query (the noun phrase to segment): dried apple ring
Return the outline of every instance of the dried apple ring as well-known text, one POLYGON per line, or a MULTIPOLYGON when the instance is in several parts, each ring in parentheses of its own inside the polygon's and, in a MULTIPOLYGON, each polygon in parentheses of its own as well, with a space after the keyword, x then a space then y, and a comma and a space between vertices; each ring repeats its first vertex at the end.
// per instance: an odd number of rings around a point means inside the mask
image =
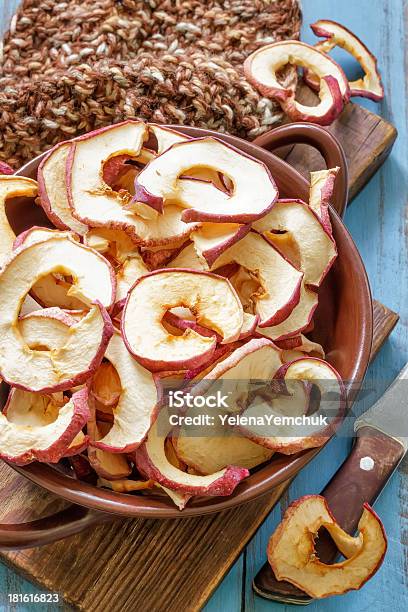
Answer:
POLYGON ((218 332, 222 337, 222 343, 230 343, 239 337, 243 324, 243 311, 237 295, 227 279, 208 272, 177 269, 162 269, 151 273, 138 280, 129 293, 122 317, 122 334, 129 350, 142 365, 155 371, 166 370, 178 370, 195 367, 207 361, 215 350, 216 341, 214 337, 202 336, 193 329, 186 329, 182 335, 174 336, 163 326, 162 320, 167 311, 179 306, 184 306, 190 309, 196 316, 198 324, 218 332))
POLYGON ((322 598, 346 593, 351 590, 358 590, 380 567, 387 549, 387 540, 383 526, 378 516, 368 504, 363 504, 363 512, 358 525, 359 536, 354 538, 342 530, 330 510, 324 497, 317 495, 307 495, 293 502, 288 508, 282 521, 270 539, 267 552, 269 562, 277 579, 288 581, 304 591, 314 598, 322 598), (343 561, 330 565, 324 563, 316 556, 315 543, 320 527, 327 529, 337 545, 347 558, 343 561))
POLYGON ((165 212, 165 204, 173 203, 185 208, 181 219, 186 222, 197 221, 205 221, 233 223, 246 223, 261 217, 272 207, 279 193, 267 167, 260 161, 213 137, 204 137, 175 144, 145 167, 135 181, 135 199, 151 206, 161 213, 165 212), (196 168, 207 168, 220 172, 228 177, 233 183, 232 195, 220 190, 210 183, 198 180, 190 180, 180 178, 196 168), (251 201, 251 210, 248 209, 248 201, 251 201))
POLYGON ((234 262, 245 268, 253 278, 257 280, 257 285, 263 287, 253 297, 256 312, 260 318, 259 326, 263 328, 280 323, 288 317, 299 302, 301 292, 303 273, 297 269, 269 242, 262 236, 257 233, 250 231, 247 235, 223 252, 213 263, 212 269, 234 262))
POLYGON ((167 421, 167 428, 163 422, 159 433, 158 419, 150 430, 146 441, 135 453, 136 468, 146 477, 162 485, 180 493, 195 495, 214 496, 212 495, 226 496, 231 494, 240 481, 249 476, 249 471, 244 468, 231 466, 211 474, 203 476, 190 474, 182 471, 170 463, 165 454, 165 440, 172 427, 167 421))
POLYGON ((266 337, 274 341, 280 341, 285 340, 297 335, 308 328, 313 318, 314 313, 318 305, 318 293, 306 287, 304 282, 302 282, 299 301, 285 320, 275 325, 259 328, 257 331, 266 337))
POLYGON ((88 449, 88 458, 91 465, 97 474, 101 477, 110 480, 116 480, 123 479, 131 474, 132 469, 125 455, 121 454, 115 454, 93 447, 92 443, 101 439, 109 430, 110 424, 96 421, 96 413, 93 401, 90 399, 90 405, 91 415, 87 423, 87 431, 91 443, 88 449))
POLYGON ((120 391, 117 405, 112 408, 113 418, 113 426, 104 436, 97 440, 91 440, 91 445, 102 450, 117 453, 131 452, 137 448, 143 441, 157 415, 157 407, 161 400, 161 393, 160 382, 156 376, 146 369, 131 356, 119 332, 115 330, 105 353, 105 357, 114 367, 120 380, 120 391))
POLYGON ((12 389, 3 412, 0 416, 0 458, 20 465, 24 465, 35 460, 45 462, 58 462, 69 450, 70 446, 79 434, 89 418, 88 397, 88 392, 85 388, 73 394, 70 400, 64 405, 58 409, 58 414, 48 413, 44 409, 44 398, 29 392, 18 389, 12 389))
POLYGON ((6 200, 15 197, 29 197, 33 198, 37 195, 38 187, 36 181, 25 177, 7 176, 0 176, 0 268, 3 266, 13 250, 13 244, 16 237, 9 223, 6 213, 6 200))
POLYGON ((167 127, 152 123, 149 123, 148 126, 149 131, 153 134, 156 139, 157 143, 157 154, 160 155, 163 153, 173 145, 190 139, 189 137, 167 127))
POLYGON ((310 181, 309 206, 317 215, 321 220, 323 226, 328 233, 332 235, 332 229, 329 212, 329 205, 333 194, 336 178, 340 170, 339 166, 331 169, 316 171, 310 173, 310 181))
MULTIPOLYGON (((326 40, 318 42, 315 46, 316 49, 325 53, 329 53, 334 47, 339 46, 349 53, 359 62, 365 73, 364 77, 356 80, 349 82, 350 96, 365 97, 377 101, 383 100, 384 94, 384 90, 377 64, 377 60, 375 57, 358 37, 347 28, 339 23, 329 20, 319 20, 310 26, 316 36, 325 38, 326 40)), ((314 89, 319 87, 319 79, 307 69, 305 76, 305 80, 314 89)))
POLYGON ((71 230, 80 235, 85 234, 89 227, 74 217, 70 208, 67 193, 66 166, 71 147, 71 142, 62 142, 57 145, 44 157, 39 166, 38 171, 38 187, 40 203, 47 216, 54 225, 61 230, 71 230))
POLYGON ((288 363, 305 356, 316 357, 325 360, 325 353, 323 347, 319 344, 308 339, 302 334, 298 335, 279 342, 274 341, 282 351, 281 357, 282 363, 288 363))
POLYGON ((194 244, 195 249, 198 255, 205 260, 210 267, 223 252, 231 246, 243 238, 252 229, 250 224, 243 225, 232 223, 227 223, 223 224, 219 223, 203 223, 201 227, 191 233, 190 237, 194 244))
MULTIPOLYGON (((3 410, 3 415, 5 415, 9 423, 30 428, 32 427, 37 428, 49 425, 58 419, 60 410, 69 402, 69 398, 63 396, 62 392, 44 395, 21 390, 19 389, 13 389, 3 410)), ((81 430, 74 437, 68 447, 64 451, 64 445, 60 443, 60 447, 57 451, 56 457, 58 461, 58 453, 62 453, 63 457, 71 456, 81 452, 88 446, 88 437, 81 430)), ((49 316, 43 319, 50 321, 49 316)), ((83 417, 86 418, 86 411, 83 417)))
POLYGON ((68 389, 85 381, 99 365, 113 329, 110 319, 103 305, 110 307, 114 298, 115 290, 115 283, 111 266, 104 258, 94 251, 74 241, 69 237, 55 236, 48 240, 17 249, 0 274, 0 373, 5 381, 14 386, 31 391, 44 392, 68 389), (72 288, 82 300, 90 306, 90 312, 70 328, 69 338, 62 347, 49 351, 30 349, 24 341, 18 327, 18 318, 21 305, 27 293, 38 278, 56 272, 70 273, 74 281, 72 288))
MULTIPOLYGON (((219 417, 228 415, 226 411, 217 410, 215 425, 211 427, 211 431, 200 434, 197 430, 193 431, 187 427, 181 427, 172 439, 177 455, 182 461, 202 474, 211 474, 232 465, 249 469, 266 462, 271 458, 273 451, 267 449, 232 431, 228 427, 223 425, 219 417)), ((192 416, 196 414, 214 417, 214 409, 191 409, 186 413, 192 416)))
MULTIPOLYGON (((44 308, 53 307, 57 307, 72 310, 82 310, 85 304, 71 294, 71 284, 65 276, 57 273, 48 275, 41 278, 34 284, 30 292, 33 298, 44 308)), ((79 241, 79 236, 70 230, 54 230, 46 228, 34 226, 18 235, 13 245, 14 250, 22 246, 28 246, 37 242, 41 242, 55 236, 69 236, 74 240, 79 241)))
MULTIPOLYGON (((271 420, 271 426, 265 426, 265 415, 276 416, 281 416, 280 403, 281 399, 278 395, 277 400, 259 402, 255 402, 242 413, 246 417, 255 419, 261 417, 261 425, 251 425, 240 427, 240 431, 253 441, 272 450, 285 454, 292 454, 307 449, 321 446, 329 439, 344 416, 346 403, 344 386, 340 376, 332 366, 323 360, 312 357, 303 357, 279 367, 274 377, 277 381, 281 381, 286 387, 289 394, 293 396, 294 407, 298 401, 299 382, 316 385, 319 389, 321 394, 321 399, 318 411, 314 414, 316 422, 312 419, 310 423, 300 425, 296 422, 290 422, 275 424, 275 419, 271 420), (326 422, 329 416, 331 421, 326 422), (295 435, 301 432, 303 435, 295 435)), ((282 396, 285 402, 285 411, 287 404, 287 391, 282 396)), ((306 385, 303 392, 308 396, 308 389, 306 385)))
MULTIPOLYGON (((286 232, 283 236, 292 238, 292 251, 296 251, 298 261, 292 261, 293 265, 298 265, 304 274, 304 283, 316 287, 320 286, 323 280, 333 264, 337 256, 337 251, 335 243, 330 232, 325 228, 317 215, 303 200, 286 200, 279 200, 267 215, 253 224, 253 228, 262 234, 279 249, 280 243, 275 241, 276 237, 282 237, 282 233, 276 232, 286 232)), ((291 261, 291 255, 283 252, 291 261)))
POLYGON ((295 121, 311 121, 323 125, 330 125, 343 109, 344 103, 348 102, 350 95, 348 81, 342 69, 334 60, 324 53, 305 43, 297 41, 282 41, 264 46, 253 53, 247 58, 244 64, 244 71, 247 79, 262 95, 276 99, 290 118, 295 121), (321 101, 315 106, 305 106, 295 100, 295 89, 285 87, 278 81, 277 72, 287 64, 299 66, 312 70, 320 79, 319 97, 321 101))
POLYGON ((105 226, 124 230, 136 239, 138 238, 135 222, 136 216, 131 211, 127 211, 123 205, 128 200, 123 198, 119 192, 114 191, 103 179, 103 164, 111 157, 127 154, 131 157, 137 157, 140 153, 147 134, 147 125, 140 121, 126 121, 84 135, 72 141, 66 167, 66 178, 68 201, 73 216, 83 223, 92 227, 98 227, 105 226))

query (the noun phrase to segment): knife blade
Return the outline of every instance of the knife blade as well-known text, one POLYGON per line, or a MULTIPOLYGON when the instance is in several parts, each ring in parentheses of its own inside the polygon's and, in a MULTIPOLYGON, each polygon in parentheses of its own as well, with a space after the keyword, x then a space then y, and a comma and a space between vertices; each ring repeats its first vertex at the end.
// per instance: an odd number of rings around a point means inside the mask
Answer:
MULTIPOLYGON (((406 364, 397 377, 379 400, 356 420, 354 426, 355 442, 350 454, 321 493, 327 500, 330 508, 342 528, 349 533, 354 533, 361 515, 363 502, 368 502, 371 506, 376 500, 407 451, 408 443, 408 424, 408 386, 405 382, 408 378, 408 364, 406 364)), ((269 564, 265 563, 253 581, 253 588, 256 593, 264 598, 291 604, 305 605, 313 601, 311 597, 288 582, 277 580, 269 564)), ((332 564, 340 553, 328 533, 323 533, 316 546, 317 555, 323 563, 332 564)))

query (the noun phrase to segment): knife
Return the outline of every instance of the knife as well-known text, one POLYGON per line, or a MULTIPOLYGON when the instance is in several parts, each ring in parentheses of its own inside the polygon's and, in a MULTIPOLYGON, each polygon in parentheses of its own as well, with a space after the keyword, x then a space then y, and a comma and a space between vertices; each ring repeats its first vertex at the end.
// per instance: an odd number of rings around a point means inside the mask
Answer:
MULTIPOLYGON (((350 454, 321 493, 325 497, 332 512, 343 529, 351 534, 355 532, 362 512, 363 503, 368 502, 371 506, 376 500, 407 451, 408 445, 408 438, 402 436, 408 432, 408 384, 403 382, 408 379, 408 363, 379 400, 356 420, 354 426, 355 442, 350 454)), ((264 598, 290 604, 306 605, 314 600, 310 596, 288 582, 277 580, 270 566, 267 562, 257 574, 253 582, 253 588, 256 593, 264 598)), ((323 563, 329 564, 334 562, 340 553, 328 533, 324 532, 316 544, 317 555, 323 563)))

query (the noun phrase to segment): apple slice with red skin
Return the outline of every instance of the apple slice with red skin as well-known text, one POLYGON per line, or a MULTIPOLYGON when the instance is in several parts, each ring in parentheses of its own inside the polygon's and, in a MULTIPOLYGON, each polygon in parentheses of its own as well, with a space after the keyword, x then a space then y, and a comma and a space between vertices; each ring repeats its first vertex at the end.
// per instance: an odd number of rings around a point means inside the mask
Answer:
POLYGON ((269 340, 265 338, 257 338, 250 340, 234 350, 224 358, 190 389, 191 394, 195 396, 200 395, 205 396, 219 392, 228 395, 228 412, 236 412, 241 410, 240 406, 245 405, 249 395, 253 390, 250 383, 251 380, 264 381, 270 381, 281 367, 280 350, 269 340))
POLYGON ((140 153, 147 134, 147 127, 143 122, 130 120, 88 133, 72 142, 66 165, 66 179, 68 200, 73 216, 82 222, 92 227, 107 226, 116 229, 122 229, 136 240, 139 239, 135 225, 136 217, 131 211, 127 211, 123 206, 129 198, 121 196, 119 192, 115 192, 103 179, 103 165, 108 159, 120 155, 128 155, 136 158, 140 153))
POLYGON ((88 448, 89 441, 89 437, 80 431, 75 437, 65 452, 63 457, 71 457, 80 454, 88 448))
MULTIPOLYGON (((191 232, 199 227, 200 223, 187 223, 182 220, 183 210, 180 206, 173 204, 168 204, 163 214, 157 214, 153 219, 144 219, 137 215, 133 215, 132 220, 134 230, 133 235, 138 240, 141 247, 169 247, 180 241, 185 242, 189 237, 191 232)), ((182 181, 188 183, 194 184, 194 181, 182 181)), ((195 189, 190 187, 190 192, 195 189)))
POLYGON ((54 225, 61 230, 71 230, 80 235, 84 235, 89 227, 74 217, 70 208, 67 192, 67 186, 65 170, 71 147, 71 140, 57 144, 42 160, 38 168, 38 187, 40 203, 47 216, 54 225))
MULTIPOLYGON (((45 395, 14 389, 11 401, 6 404, 3 413, 9 422, 29 427, 41 427, 53 423, 58 417, 60 409, 69 402, 69 398, 64 397, 62 393, 58 393, 45 395)), ((63 457, 69 457, 82 452, 87 448, 89 440, 87 436, 80 430, 63 454, 63 457)))
MULTIPOLYGON (((283 201, 282 205, 278 202, 270 214, 272 214, 276 207, 282 211, 278 218, 283 217, 283 221, 269 220, 260 220, 258 228, 264 230, 267 237, 293 265, 301 267, 304 274, 298 303, 287 318, 280 324, 257 330, 263 335, 278 342, 298 335, 309 326, 318 303, 318 295, 310 285, 320 284, 330 268, 337 254, 336 246, 330 234, 324 229, 317 216, 302 201, 283 201), (283 234, 275 234, 265 229, 272 224, 287 228, 291 227, 293 231, 287 231, 283 234), (319 257, 316 252, 323 251, 323 256, 319 257), (307 226, 310 231, 303 232, 307 226)), ((242 299, 243 292, 248 283, 246 281, 239 293, 242 299)))
MULTIPOLYGON (((364 77, 354 81, 349 82, 350 94, 351 97, 365 97, 377 101, 381 101, 384 97, 384 90, 377 64, 377 60, 375 57, 358 37, 346 27, 334 21, 328 20, 319 20, 310 26, 316 36, 325 38, 326 40, 318 42, 315 46, 318 50, 328 54, 334 47, 338 46, 351 54, 360 64, 364 71, 364 77)), ((319 87, 319 79, 307 69, 304 78, 308 85, 315 89, 319 87)))
POLYGON ((18 249, 0 273, 0 310, 2 314, 0 321, 0 372, 5 381, 14 386, 31 391, 44 392, 68 389, 82 383, 89 378, 101 362, 105 349, 113 330, 109 316, 100 302, 94 300, 101 298, 109 306, 114 295, 110 265, 99 254, 73 241, 68 237, 56 236, 48 240, 18 249), (60 348, 49 351, 32 350, 26 345, 17 325, 20 306, 25 296, 38 278, 57 271, 65 271, 74 278, 74 288, 83 301, 88 303, 91 309, 85 317, 71 327, 67 343, 60 348), (25 274, 21 275, 21 269, 26 270, 25 274))
POLYGON ((336 178, 340 169, 338 166, 327 170, 323 170, 310 173, 311 180, 310 181, 309 206, 321 220, 324 227, 328 233, 332 234, 332 229, 329 212, 329 206, 333 193, 336 178))
POLYGON ((14 332, 8 332, 10 344, 5 355, 4 360, 8 357, 14 361, 8 364, 1 360, 1 370, 4 380, 16 387, 37 392, 44 392, 70 389, 85 382, 99 365, 113 329, 109 316, 100 304, 96 304, 83 319, 70 327, 67 341, 61 347, 56 346, 44 351, 43 347, 30 349, 25 343, 23 338, 16 338, 14 332))
POLYGON ((290 200, 286 199, 278 201, 267 215, 253 224, 253 229, 261 233, 269 240, 279 248, 274 242, 274 236, 283 236, 275 232, 285 232, 285 235, 289 234, 293 242, 292 251, 296 251, 298 261, 293 261, 288 253, 282 252, 294 265, 298 264, 304 275, 303 283, 315 287, 319 287, 337 257, 336 245, 332 236, 324 227, 318 215, 303 200, 290 200))
POLYGON ((244 237, 251 229, 251 224, 241 225, 234 223, 203 223, 200 228, 192 232, 190 237, 193 242, 196 251, 199 257, 205 260, 210 267, 224 251, 244 237))
POLYGON ((69 230, 57 230, 37 226, 33 226, 19 234, 15 239, 12 246, 13 252, 21 247, 26 247, 52 238, 56 236, 61 237, 69 237, 76 242, 80 242, 80 236, 69 230))
MULTIPOLYGON (((64 275, 56 273, 47 275, 39 279, 33 286, 30 293, 43 308, 56 307, 69 310, 84 309, 84 303, 70 294, 72 284, 66 279, 64 275)), ((68 236, 74 240, 79 242, 79 236, 69 230, 54 230, 47 228, 34 226, 23 232, 16 237, 13 246, 13 250, 49 239, 55 236, 68 236)))
MULTIPOLYGON (((166 127, 150 123, 148 124, 149 132, 154 133, 157 143, 157 155, 160 155, 175 144, 192 139, 192 138, 166 127)), ((224 177, 210 168, 199 167, 189 171, 188 175, 184 178, 192 178, 211 182, 218 188, 228 192, 228 188, 224 181, 224 177)))
POLYGON ((159 404, 162 401, 160 379, 142 366, 132 357, 127 349, 119 332, 115 330, 105 353, 105 357, 114 367, 120 380, 121 390, 117 405, 112 409, 113 415, 113 425, 107 434, 99 440, 94 440, 90 442, 94 447, 114 453, 122 453, 131 452, 141 445, 156 417, 159 404))
POLYGON ((319 344, 308 339, 302 333, 298 336, 292 337, 282 341, 274 343, 282 350, 281 358, 283 363, 287 363, 307 355, 320 358, 324 360, 325 358, 325 353, 323 347, 319 344))
MULTIPOLYGON (((155 216, 151 219, 141 219, 135 220, 135 225, 141 244, 146 247, 165 246, 175 243, 185 242, 193 231, 197 230, 203 225, 198 222, 186 222, 185 215, 187 211, 180 206, 180 201, 188 201, 195 202, 204 199, 212 202, 212 204, 216 209, 224 207, 228 201, 228 195, 223 191, 213 186, 208 180, 204 181, 191 178, 190 181, 181 176, 178 182, 178 197, 173 200, 169 200, 163 211, 163 214, 159 214, 155 211, 155 216)), ((146 206, 146 204, 140 204, 146 206)))
POLYGON ((131 474, 132 469, 126 458, 126 456, 122 454, 111 453, 94 447, 93 443, 103 438, 109 431, 110 425, 106 423, 97 423, 96 418, 95 407, 92 400, 90 402, 91 416, 87 424, 87 432, 89 436, 90 444, 88 451, 88 458, 91 466, 99 476, 108 480, 117 480, 125 478, 131 474))
POLYGON ((4 410, 5 414, 0 414, 0 457, 4 460, 20 465, 25 465, 35 460, 43 462, 54 463, 58 462, 68 450, 70 445, 86 423, 89 417, 88 398, 88 392, 85 388, 73 394, 70 400, 58 410, 58 414, 56 418, 49 419, 44 411, 44 404, 41 398, 32 393, 16 389, 11 390, 4 410))
POLYGON ((191 381, 194 383, 203 378, 217 366, 220 362, 233 353, 234 350, 242 346, 243 342, 241 340, 224 345, 218 343, 214 352, 209 360, 197 367, 184 371, 183 380, 186 381, 191 381))
MULTIPOLYGON (((215 424, 210 426, 210 431, 201 436, 197 431, 191 430, 187 427, 180 427, 172 438, 177 455, 182 461, 202 474, 211 474, 232 465, 250 469, 268 461, 274 452, 254 443, 223 425, 219 418, 220 415, 227 416, 227 411, 208 409, 200 409, 198 414, 215 418, 215 424)), ((194 416, 194 409, 190 409, 186 415, 194 416)))
MULTIPOLYGON (((295 423, 281 423, 278 430, 274 424, 273 435, 269 435, 272 431, 265 430, 265 426, 249 425, 240 427, 240 431, 251 440, 272 450, 285 454, 292 454, 307 449, 321 446, 329 439, 341 422, 344 416, 346 407, 346 396, 344 386, 340 376, 330 364, 320 359, 312 357, 303 357, 292 362, 282 365, 275 374, 274 378, 285 386, 283 400, 287 394, 294 396, 294 406, 300 382, 307 385, 314 384, 319 388, 322 398, 329 398, 324 400, 324 412, 335 415, 327 425, 302 424, 302 430, 307 432, 301 436, 294 435, 299 431, 299 425, 295 423)), ((267 414, 280 416, 281 399, 278 395, 276 400, 271 402, 255 403, 243 412, 246 417, 255 417, 267 414)), ((317 418, 322 410, 322 400, 321 398, 319 410, 312 415, 317 418)), ((306 386, 305 393, 309 390, 306 386)))
POLYGON ((38 189, 36 181, 25 177, 7 176, 0 176, 0 268, 4 266, 13 249, 13 244, 16 236, 9 223, 6 213, 6 202, 9 198, 18 197, 36 197, 38 189))
MULTIPOLYGON (((387 538, 381 521, 375 512, 367 503, 363 504, 363 512, 358 525, 359 537, 353 538, 341 529, 330 510, 324 497, 317 495, 308 495, 297 500, 289 506, 282 521, 270 539, 267 550, 268 560, 277 579, 288 581, 304 591, 311 597, 318 599, 340 594, 359 589, 374 575, 381 565, 387 550, 387 538), (322 526, 328 530, 336 544, 347 542, 346 560, 329 565, 322 563, 316 555, 315 541, 322 526)), ((343 543, 343 553, 346 552, 343 543)))
MULTIPOLYGON (((184 245, 170 260, 167 267, 172 268, 192 269, 202 271, 209 271, 210 269, 206 261, 198 256, 193 243, 190 242, 184 245)), ((234 262, 221 266, 214 266, 213 272, 230 280, 240 267, 239 265, 234 262)))
MULTIPOLYGON (((154 133, 157 143, 157 154, 160 155, 163 153, 173 145, 188 140, 192 140, 192 138, 166 127, 150 123, 148 124, 149 132, 154 133)), ((228 180, 221 174, 209 168, 200 167, 189 171, 188 175, 184 178, 192 178, 212 182, 214 186, 223 191, 229 191, 231 187, 228 180)))
POLYGON ((10 165, 5 162, 0 160, 0 175, 13 175, 15 171, 14 170, 10 165))
POLYGON ((155 271, 139 279, 130 291, 125 305, 121 323, 122 334, 129 351, 144 366, 154 371, 167 370, 180 370, 198 366, 207 361, 214 352, 216 344, 215 338, 202 336, 191 328, 186 330, 182 336, 173 336, 163 327, 162 320, 166 312, 178 306, 188 307, 196 316, 198 324, 214 330, 222 336, 222 343, 228 343, 238 339, 243 323, 243 311, 237 295, 227 279, 208 272, 177 269, 164 269, 155 271))
POLYGON ((138 471, 146 477, 151 479, 163 486, 185 494, 209 496, 227 496, 231 494, 239 483, 249 475, 249 470, 242 468, 229 466, 212 474, 203 476, 195 475, 184 472, 172 465, 167 459, 164 446, 165 440, 172 428, 167 419, 167 425, 160 416, 150 430, 146 442, 135 452, 135 463, 138 471), (159 434, 159 424, 161 420, 161 430, 159 434))
POLYGON ((103 180, 114 191, 118 193, 121 199, 124 210, 139 215, 144 219, 153 219, 157 216, 157 212, 144 204, 133 201, 134 191, 134 183, 136 177, 144 166, 156 157, 156 153, 143 147, 137 157, 132 157, 128 155, 119 155, 112 157, 103 163, 103 180))
POLYGON ((168 265, 169 268, 191 269, 201 271, 208 271, 209 267, 207 263, 202 259, 198 255, 194 247, 194 243, 189 243, 182 249, 177 253, 175 257, 171 259, 168 265))
POLYGON ((302 42, 288 40, 263 46, 254 52, 244 62, 244 72, 247 79, 262 95, 277 100, 290 118, 294 121, 312 121, 321 125, 330 125, 343 109, 344 103, 348 102, 350 95, 348 81, 341 67, 331 58, 314 47, 302 42), (319 94, 320 101, 317 106, 306 106, 299 103, 295 98, 295 89, 286 87, 280 83, 277 77, 278 71, 288 64, 299 66, 312 70, 319 78, 319 94))
POLYGON ((144 168, 137 178, 135 185, 135 199, 151 206, 160 212, 164 212, 165 204, 172 202, 187 209, 182 214, 183 222, 204 221, 235 223, 247 223, 263 216, 273 205, 278 196, 277 188, 269 171, 263 163, 212 137, 205 137, 179 143, 174 145, 144 168), (232 194, 228 194, 205 182, 179 179, 197 167, 205 167, 223 173, 233 181, 234 187, 232 194), (251 202, 251 212, 248 208, 248 197, 251 202), (251 186, 257 185, 255 192, 251 186))
POLYGON ((318 304, 318 296, 317 292, 307 288, 302 281, 300 292, 300 298, 298 303, 287 318, 279 324, 267 327, 258 327, 257 332, 275 342, 279 342, 297 335, 304 331, 309 327, 318 304))
MULTIPOLYGON (((34 227, 19 235, 14 244, 14 256, 18 254, 23 250, 32 249, 36 244, 44 244, 33 252, 44 252, 55 248, 61 252, 64 248, 73 253, 74 260, 78 270, 78 278, 74 278, 69 269, 69 265, 65 266, 65 261, 58 264, 58 270, 54 274, 73 277, 72 285, 69 290, 69 296, 77 297, 79 308, 68 308, 68 310, 83 310, 84 304, 89 304, 98 300, 109 311, 115 302, 116 292, 116 283, 114 271, 107 259, 93 249, 79 243, 76 235, 69 232, 58 231, 39 227, 34 227), (89 268, 94 267, 98 275, 92 279, 92 273, 80 274, 81 267, 78 260, 83 258, 89 268), (90 291, 88 295, 81 292, 81 283, 83 278, 86 278, 90 291), (47 241, 49 245, 43 246, 47 241)), ((36 276, 41 278, 45 277, 36 271, 36 276)), ((50 308, 56 305, 50 304, 50 308)), ((46 264, 42 264, 42 269, 46 264)))
POLYGON ((259 326, 263 328, 278 324, 287 319, 299 301, 300 297, 303 273, 297 269, 277 251, 275 247, 259 234, 251 231, 242 239, 224 252, 215 262, 212 267, 214 269, 229 263, 234 262, 246 268, 262 287, 264 291, 256 293, 253 297, 256 312, 260 318, 259 326))
POLYGON ((163 153, 173 145, 190 139, 189 137, 177 131, 167 127, 153 123, 149 123, 148 128, 149 132, 153 134, 156 140, 157 144, 157 154, 160 155, 163 153))

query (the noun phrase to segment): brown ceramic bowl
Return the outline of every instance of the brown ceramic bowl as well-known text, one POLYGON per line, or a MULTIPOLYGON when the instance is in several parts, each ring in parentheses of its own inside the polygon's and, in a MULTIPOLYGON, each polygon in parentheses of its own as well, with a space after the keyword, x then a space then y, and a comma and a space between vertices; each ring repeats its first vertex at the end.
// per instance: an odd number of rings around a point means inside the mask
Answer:
MULTIPOLYGON (((260 496, 294 475, 316 455, 319 449, 314 449, 290 456, 275 455, 269 463, 256 470, 238 486, 231 497, 196 498, 180 513, 167 498, 157 495, 137 495, 121 494, 80 482, 46 464, 34 463, 24 467, 11 466, 36 484, 82 507, 73 506, 53 517, 17 526, 0 526, 0 546, 32 546, 52 541, 77 532, 93 523, 109 518, 114 514, 126 517, 181 518, 212 513, 238 505, 260 496)), ((364 267, 355 245, 337 213, 332 209, 331 214, 334 234, 340 255, 321 288, 319 306, 315 316, 314 339, 322 343, 326 350, 328 360, 339 372, 348 385, 362 382, 369 360, 372 338, 372 305, 369 285, 364 267)), ((281 197, 308 200, 309 183, 288 164, 266 150, 299 142, 308 143, 318 148, 325 158, 328 166, 340 165, 341 171, 333 202, 334 206, 341 215, 347 202, 347 170, 343 153, 336 140, 325 130, 317 126, 306 124, 292 124, 272 131, 258 139, 258 145, 234 137, 196 128, 177 127, 180 131, 195 136, 213 134, 265 163, 271 171, 278 185, 281 197)), ((49 224, 40 207, 27 203, 21 207, 9 206, 9 215, 15 230, 19 232, 33 225, 49 224)), ((41 155, 19 170, 17 174, 35 178, 41 155)))

